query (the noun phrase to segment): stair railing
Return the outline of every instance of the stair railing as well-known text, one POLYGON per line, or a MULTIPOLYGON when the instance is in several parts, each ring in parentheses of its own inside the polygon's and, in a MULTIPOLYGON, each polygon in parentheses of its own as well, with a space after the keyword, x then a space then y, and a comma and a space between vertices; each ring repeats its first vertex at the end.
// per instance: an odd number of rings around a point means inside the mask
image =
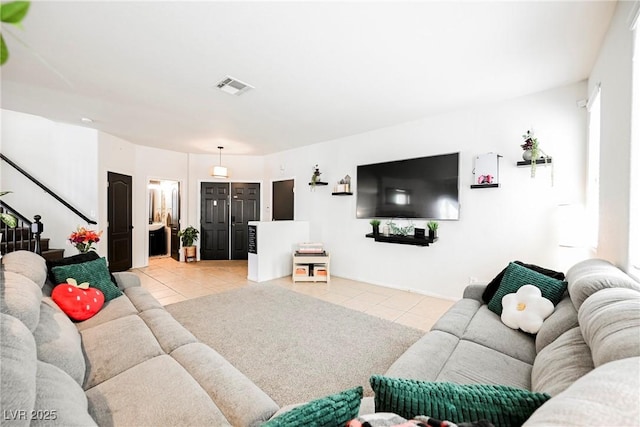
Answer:
POLYGON ((2 223, 0 228, 2 235, 2 241, 0 241, 0 253, 4 254, 10 252, 21 250, 25 250, 32 251, 40 255, 42 254, 41 245, 41 235, 44 229, 44 225, 41 221, 41 215, 34 215, 34 221, 29 220, 6 203, 0 200, 0 212, 4 213, 8 213, 14 216, 17 220, 17 226, 13 229, 2 223))
POLYGON ((60 203, 89 224, 97 224, 97 222, 91 219, 82 213, 54 192, 7 157, 4 154, 0 153, 0 158, 38 186, 60 203))

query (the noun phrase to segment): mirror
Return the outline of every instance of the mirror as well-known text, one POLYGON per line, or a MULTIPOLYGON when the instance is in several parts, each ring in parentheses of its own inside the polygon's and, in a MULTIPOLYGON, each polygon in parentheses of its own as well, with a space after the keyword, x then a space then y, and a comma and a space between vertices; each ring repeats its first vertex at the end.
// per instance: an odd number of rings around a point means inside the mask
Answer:
POLYGON ((177 239, 177 233, 179 230, 180 203, 179 190, 179 182, 170 180, 150 180, 148 186, 148 196, 149 204, 148 208, 149 256, 165 256, 170 253, 176 260, 179 256, 178 250, 179 246, 177 239))

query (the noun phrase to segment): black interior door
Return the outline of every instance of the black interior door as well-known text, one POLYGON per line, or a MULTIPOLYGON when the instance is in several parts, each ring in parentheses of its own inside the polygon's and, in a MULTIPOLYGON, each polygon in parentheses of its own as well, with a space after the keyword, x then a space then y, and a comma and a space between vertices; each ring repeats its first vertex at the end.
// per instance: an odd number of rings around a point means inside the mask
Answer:
POLYGON ((112 172, 108 172, 108 226, 107 230, 108 242, 108 256, 109 270, 113 272, 129 270, 132 266, 132 177, 112 172))
POLYGON ((272 220, 294 220, 294 180, 292 180, 276 181, 272 182, 272 220))
POLYGON ((201 183, 201 203, 200 258, 203 260, 229 260, 229 183, 201 183))
POLYGON ((231 253, 234 260, 248 258, 248 222, 260 220, 260 183, 231 183, 231 253))

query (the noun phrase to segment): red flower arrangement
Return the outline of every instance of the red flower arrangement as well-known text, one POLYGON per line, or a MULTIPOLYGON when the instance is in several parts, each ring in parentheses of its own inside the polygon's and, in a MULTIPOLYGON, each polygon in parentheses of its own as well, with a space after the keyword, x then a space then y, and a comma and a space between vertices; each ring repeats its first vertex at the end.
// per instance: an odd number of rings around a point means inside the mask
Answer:
POLYGON ((76 247, 79 252, 84 253, 96 249, 91 245, 100 241, 100 238, 103 231, 97 232, 79 226, 69 237, 69 242, 76 247))

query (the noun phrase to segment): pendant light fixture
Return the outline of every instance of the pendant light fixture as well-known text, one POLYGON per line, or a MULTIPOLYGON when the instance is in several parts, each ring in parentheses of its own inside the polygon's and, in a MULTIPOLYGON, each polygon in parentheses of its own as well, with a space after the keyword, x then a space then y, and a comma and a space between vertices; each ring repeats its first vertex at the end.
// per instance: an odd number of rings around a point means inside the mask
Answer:
POLYGON ((228 169, 221 164, 221 155, 222 149, 225 147, 219 146, 218 145, 219 153, 219 165, 217 166, 213 166, 211 173, 212 176, 218 178, 228 178, 228 169))

